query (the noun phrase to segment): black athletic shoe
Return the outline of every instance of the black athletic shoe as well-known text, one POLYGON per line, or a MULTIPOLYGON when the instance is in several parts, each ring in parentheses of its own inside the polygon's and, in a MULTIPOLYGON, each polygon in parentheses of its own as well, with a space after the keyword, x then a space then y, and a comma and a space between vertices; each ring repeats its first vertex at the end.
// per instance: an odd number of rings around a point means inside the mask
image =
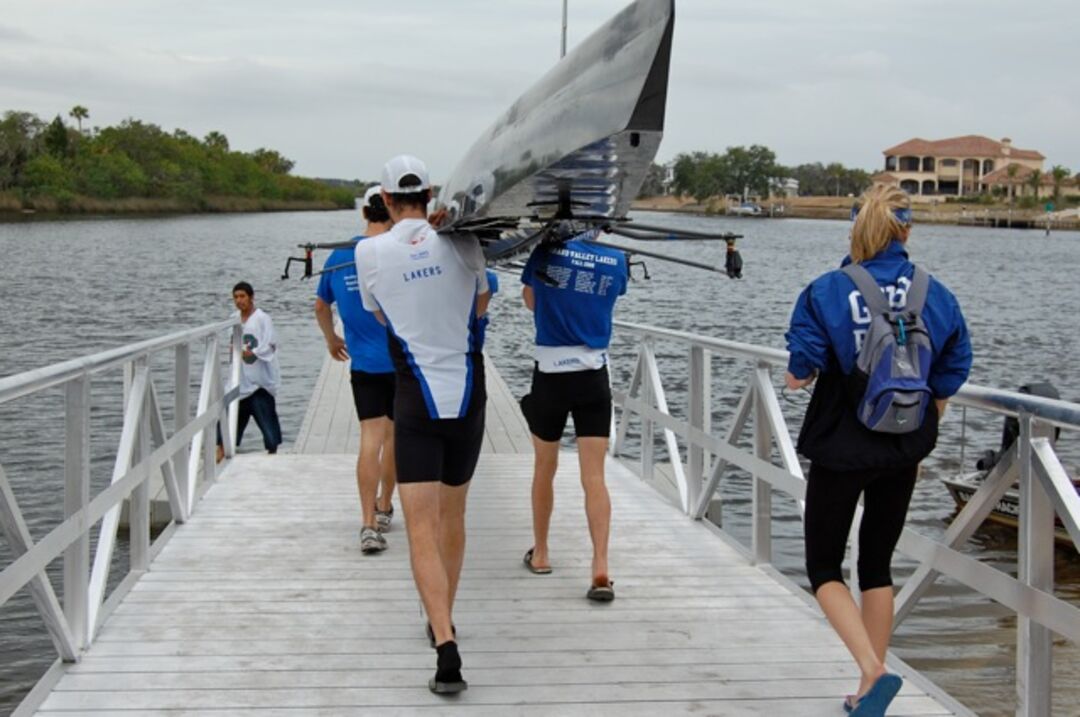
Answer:
POLYGON ((462 663, 455 641, 450 641, 440 645, 436 648, 437 652, 437 670, 434 677, 429 680, 429 688, 434 694, 447 695, 456 694, 466 690, 468 686, 461 674, 462 663))

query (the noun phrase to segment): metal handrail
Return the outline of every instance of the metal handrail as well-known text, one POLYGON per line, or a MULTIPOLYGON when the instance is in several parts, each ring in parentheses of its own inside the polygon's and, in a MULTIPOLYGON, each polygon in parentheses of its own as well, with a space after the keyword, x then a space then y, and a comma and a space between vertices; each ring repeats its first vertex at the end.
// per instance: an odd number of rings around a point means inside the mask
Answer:
MULTIPOLYGON (((945 575, 1008 607, 1017 613, 1017 715, 1049 717, 1052 682, 1052 631, 1080 643, 1080 609, 1053 595, 1054 517, 1056 512, 1080 551, 1080 499, 1053 448, 1054 427, 1080 429, 1080 405, 974 385, 965 385, 951 401, 960 405, 1017 417, 1020 429, 1018 439, 937 541, 905 527, 896 550, 920 563, 897 596, 895 625, 906 617, 939 574, 945 575), (1020 483, 1018 574, 1016 578, 958 551, 1015 481, 1020 483)), ((801 512, 806 481, 771 378, 771 369, 786 366, 788 353, 779 350, 616 320, 616 329, 638 336, 641 345, 628 389, 612 388, 614 402, 621 410, 611 452, 617 456, 623 449, 632 417, 641 419, 641 476, 647 480, 653 477, 655 429, 662 428, 682 509, 694 519, 702 519, 728 465, 738 466, 752 475, 751 556, 755 563, 771 563, 772 490, 779 490, 794 498, 801 512), (711 435, 711 357, 713 353, 750 362, 749 378, 726 437, 711 435), (663 339, 688 346, 687 418, 678 418, 668 411, 655 350, 655 344, 663 339), (753 419, 753 450, 745 450, 737 444, 753 419), (678 442, 681 437, 686 447, 686 466, 678 442), (773 453, 778 453, 780 466, 773 462, 773 453)), ((850 565, 855 566, 857 543, 852 541, 850 565)), ((858 534, 859 511, 851 535, 858 534)))
POLYGON ((219 332, 238 324, 237 318, 227 320, 150 339, 44 367, 5 377, 0 378, 0 404, 61 384, 87 373, 97 373, 133 361, 139 356, 184 344, 188 344, 208 334, 219 332))
POLYGON ((76 662, 92 642, 119 594, 126 593, 179 523, 188 520, 200 491, 216 478, 215 429, 219 424, 227 457, 235 452, 236 400, 239 393, 241 324, 236 317, 0 379, 0 404, 59 385, 65 386, 64 520, 38 541, 33 541, 1 463, 0 468, 0 527, 16 558, 0 572, 0 606, 26 585, 63 662, 76 662), (110 486, 90 499, 90 447, 91 377, 120 366, 124 368, 124 416, 110 486), (171 437, 163 419, 157 391, 149 366, 152 354, 175 350, 174 424, 171 437), (106 592, 122 502, 129 500, 130 548, 129 573, 106 602, 106 592), (151 544, 149 478, 160 471, 164 480, 173 521, 151 544), (195 416, 191 416, 191 346, 205 341, 201 379, 195 416), (47 565, 64 556, 62 606, 45 572, 47 565), (230 330, 229 354, 231 369, 226 383, 221 379, 221 332, 230 330), (101 525, 91 569, 90 534, 99 520, 101 525))

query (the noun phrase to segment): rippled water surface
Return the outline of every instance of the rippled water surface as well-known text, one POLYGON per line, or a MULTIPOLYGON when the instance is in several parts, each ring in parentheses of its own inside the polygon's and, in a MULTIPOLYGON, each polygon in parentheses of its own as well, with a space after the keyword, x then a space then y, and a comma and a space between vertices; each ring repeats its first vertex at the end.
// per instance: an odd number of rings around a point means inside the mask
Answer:
MULTIPOLYGON (((358 232, 355 212, 338 212, 0 223, 0 377, 224 318, 232 309, 228 290, 241 278, 255 285, 257 304, 272 314, 280 336, 283 382, 278 406, 287 443, 295 437, 326 350, 312 317, 313 283, 278 280, 285 260, 299 242, 341 240, 358 232)), ((1080 263, 1080 234, 918 226, 910 243, 912 257, 954 289, 969 320, 976 356, 972 382, 1009 389, 1034 380, 1051 380, 1067 400, 1080 401, 1080 374, 1071 363, 1080 352, 1076 311, 1080 296, 1073 272, 1080 263)), ((649 260, 652 281, 635 280, 616 311, 622 319, 780 348, 794 297, 811 278, 834 266, 845 253, 847 225, 841 222, 790 220, 731 220, 643 214, 641 220, 709 231, 732 230, 746 235, 740 246, 747 264, 742 281, 649 260)), ((1005 610, 951 582, 940 581, 894 638, 895 652, 981 714, 1011 714, 1014 701, 1015 619, 1005 610)), ((62 518, 62 394, 55 390, 0 407, 0 458, 35 538, 43 536, 62 518)), ((11 708, 56 656, 24 589, 0 611, 0 713, 11 708)), ((493 304, 488 351, 516 394, 527 390, 532 336, 530 318, 520 305, 516 277, 503 273, 503 290, 493 304)), ((907 523, 924 534, 941 535, 955 511, 938 477, 961 471, 961 412, 952 408, 935 454, 926 462, 907 523)), ((95 491, 108 481, 120 421, 119 372, 95 382, 92 456, 95 491)), ((1080 652, 1076 646, 1058 646, 1055 655, 1055 714, 1076 714, 1080 696, 1080 652)), ((714 424, 720 431, 745 385, 747 366, 716 359, 714 373, 714 424)), ((792 506, 776 523, 776 564, 802 585, 801 524, 792 506)), ((1015 573, 1015 535, 1004 529, 982 529, 964 550, 989 563, 1015 573)), ((681 347, 658 345, 669 403, 677 413, 685 404, 685 352, 681 347)), ((724 528, 747 540, 747 477, 735 474, 725 484, 724 528)), ((982 449, 996 447, 1001 420, 969 411, 966 429, 965 470, 982 449)), ((1080 605, 1080 559, 1059 549, 1056 563, 1060 595, 1080 605)), ((664 251, 699 260, 723 262, 723 244, 664 246, 664 251)), ((635 355, 631 343, 618 338, 612 347, 614 374, 626 381, 635 355)), ((1066 434, 1059 449, 1068 467, 1080 466, 1080 435, 1066 434)), ((797 427, 806 402, 797 395, 784 405, 792 426, 797 427)), ((0 543, 0 568, 11 563, 9 548, 0 543)), ((912 564, 897 560, 898 577, 911 573, 912 564)))

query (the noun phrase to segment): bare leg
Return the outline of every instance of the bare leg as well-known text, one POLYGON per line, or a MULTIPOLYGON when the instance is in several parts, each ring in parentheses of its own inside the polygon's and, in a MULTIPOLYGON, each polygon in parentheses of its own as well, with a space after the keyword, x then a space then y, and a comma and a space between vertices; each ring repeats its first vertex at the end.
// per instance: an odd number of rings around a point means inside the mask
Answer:
POLYGON ((469 482, 462 486, 449 486, 440 484, 439 497, 439 547, 441 559, 447 575, 448 593, 448 609, 452 618, 452 612, 464 557, 466 541, 465 518, 466 501, 469 482))
POLYGON ((884 663, 892 631, 894 607, 894 595, 892 586, 865 590, 862 595, 862 621, 868 634, 878 660, 884 663))
POLYGON ((609 439, 602 437, 584 437, 577 439, 581 480, 585 495, 585 504, 590 534, 593 545, 592 573, 594 578, 608 576, 608 547, 610 531, 611 508, 609 495, 604 478, 604 463, 609 439))
POLYGON ((357 481, 361 504, 362 524, 367 527, 375 528, 375 503, 380 477, 380 450, 392 424, 384 418, 372 418, 360 422, 361 433, 359 454, 357 461, 357 481))
POLYGON ((399 493, 405 517, 413 576, 429 622, 432 626, 437 646, 452 640, 449 579, 440 551, 440 496, 441 484, 437 482, 425 482, 399 485, 399 493))
POLYGON ((872 685, 875 680, 886 672, 882 659, 878 656, 859 609, 846 586, 842 582, 830 581, 818 588, 816 597, 829 622, 840 637, 855 660, 861 672, 861 678, 858 696, 864 694, 872 685))
POLYGON ((534 540, 533 567, 544 568, 550 567, 550 559, 548 545, 548 538, 554 498, 553 480, 557 469, 559 442, 545 442, 533 434, 534 454, 534 473, 532 485, 532 503, 534 540))
POLYGON ((381 469, 380 486, 379 494, 376 503, 376 509, 385 512, 390 510, 392 506, 392 498, 396 484, 396 461, 394 451, 394 437, 393 422, 383 417, 386 422, 386 429, 385 438, 382 444, 380 465, 381 469))

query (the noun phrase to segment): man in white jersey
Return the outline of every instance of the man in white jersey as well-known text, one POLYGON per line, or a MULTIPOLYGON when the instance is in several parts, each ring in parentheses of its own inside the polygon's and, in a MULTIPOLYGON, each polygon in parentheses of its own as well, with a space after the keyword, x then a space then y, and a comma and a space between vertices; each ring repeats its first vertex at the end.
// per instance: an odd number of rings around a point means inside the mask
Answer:
POLYGON ((263 436, 264 447, 271 454, 275 454, 282 441, 281 429, 276 409, 276 395, 280 381, 280 372, 277 355, 278 342, 271 318, 268 314, 255 306, 253 288, 249 283, 242 281, 233 286, 233 301, 243 322, 242 335, 242 358, 240 382, 237 441, 239 445, 249 419, 253 416, 263 436))
POLYGON ((483 434, 485 394, 479 318, 485 313, 489 296, 483 253, 476 238, 440 236, 427 221, 425 211, 430 198, 430 183, 425 165, 415 157, 404 155, 389 160, 382 172, 383 199, 395 224, 390 231, 357 244, 356 257, 363 306, 387 325, 397 383, 394 404, 395 451, 400 498, 405 514, 413 573, 428 619, 428 637, 438 654, 437 671, 428 688, 441 695, 466 690, 451 614, 464 555, 466 494, 479 455, 483 434))

